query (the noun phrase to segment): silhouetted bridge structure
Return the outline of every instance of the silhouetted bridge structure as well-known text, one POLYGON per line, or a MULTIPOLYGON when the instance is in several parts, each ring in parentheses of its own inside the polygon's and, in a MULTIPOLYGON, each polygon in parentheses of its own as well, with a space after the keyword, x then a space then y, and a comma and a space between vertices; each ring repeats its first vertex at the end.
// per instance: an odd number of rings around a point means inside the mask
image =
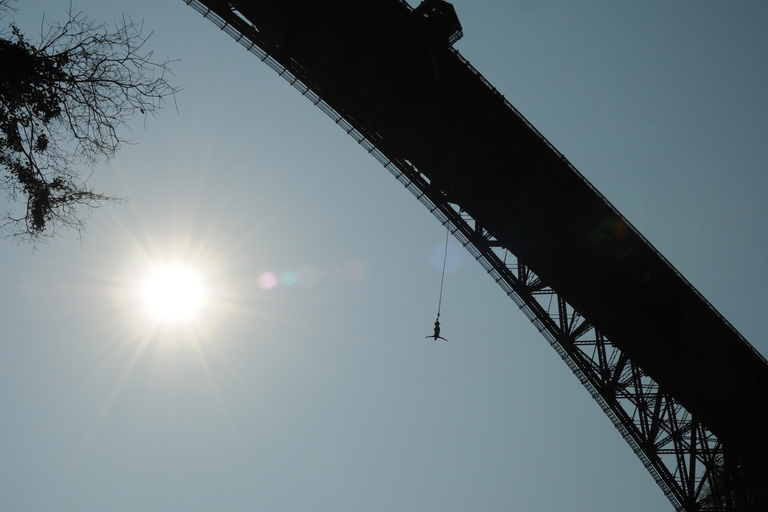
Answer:
POLYGON ((453 233, 531 320, 585 386, 629 444, 678 511, 768 511, 768 363, 590 183, 451 45, 461 37, 461 27, 451 4, 427 0, 414 9, 401 0, 184 0, 276 71, 361 144, 399 180, 453 233))

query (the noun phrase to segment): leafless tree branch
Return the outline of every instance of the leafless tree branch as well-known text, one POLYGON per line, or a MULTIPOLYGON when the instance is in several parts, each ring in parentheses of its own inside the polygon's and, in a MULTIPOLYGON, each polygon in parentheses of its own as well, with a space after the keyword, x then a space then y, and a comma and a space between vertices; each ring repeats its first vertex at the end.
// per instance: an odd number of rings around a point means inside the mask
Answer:
MULTIPOLYGON (((0 185, 13 202, 26 204, 22 211, 0 212, 0 231, 14 238, 35 243, 54 235, 61 226, 83 232, 89 211, 116 199, 94 191, 83 177, 82 170, 110 160, 126 140, 120 134, 130 120, 139 115, 155 117, 162 108, 166 99, 179 90, 170 84, 170 60, 156 59, 152 51, 146 48, 151 33, 145 35, 143 25, 126 16, 112 25, 95 22, 84 13, 69 8, 66 22, 43 25, 36 44, 29 43, 14 24, 0 34, 0 68, 11 71, 0 80, 0 185)), ((0 20, 10 9, 9 0, 0 0, 0 20)))

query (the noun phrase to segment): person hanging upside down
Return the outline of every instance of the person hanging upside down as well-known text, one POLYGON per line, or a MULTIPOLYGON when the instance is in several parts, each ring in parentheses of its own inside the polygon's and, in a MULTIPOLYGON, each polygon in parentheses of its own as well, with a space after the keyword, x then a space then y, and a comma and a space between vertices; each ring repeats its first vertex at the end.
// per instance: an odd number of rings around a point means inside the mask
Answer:
POLYGON ((446 341, 448 340, 440 336, 440 325, 439 320, 436 320, 434 326, 434 331, 433 335, 429 335, 424 338, 432 338, 435 340, 440 339, 446 341))

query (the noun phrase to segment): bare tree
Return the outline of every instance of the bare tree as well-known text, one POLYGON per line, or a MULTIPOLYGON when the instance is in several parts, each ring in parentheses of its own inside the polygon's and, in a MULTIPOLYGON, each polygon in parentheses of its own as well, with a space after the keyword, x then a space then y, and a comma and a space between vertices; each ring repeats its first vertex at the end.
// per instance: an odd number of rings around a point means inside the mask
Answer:
MULTIPOLYGON (((83 169, 92 169, 97 163, 110 160, 126 140, 118 133, 133 116, 155 116, 166 99, 178 90, 168 82, 169 60, 154 60, 153 52, 144 48, 150 35, 144 35, 142 25, 125 16, 117 23, 110 25, 95 22, 82 12, 69 8, 66 22, 43 25, 38 42, 30 44, 13 22, 0 35, 0 142, 0 184, 11 201, 10 209, 0 213, 0 228, 6 236, 35 243, 54 235, 62 225, 82 233, 89 210, 116 199, 92 190, 83 169)), ((0 22, 10 12, 9 0, 0 0, 0 22)))

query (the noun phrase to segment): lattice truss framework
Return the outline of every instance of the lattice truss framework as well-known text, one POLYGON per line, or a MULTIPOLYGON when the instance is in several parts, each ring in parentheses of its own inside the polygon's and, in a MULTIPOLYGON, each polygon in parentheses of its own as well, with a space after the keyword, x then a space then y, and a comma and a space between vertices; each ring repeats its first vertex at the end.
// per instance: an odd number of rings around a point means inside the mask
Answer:
MULTIPOLYGON (((300 76, 301 70, 289 70, 267 54, 268 43, 260 40, 258 32, 235 10, 226 20, 197 0, 183 0, 274 70, 327 115, 371 154, 431 212, 475 258, 523 312, 567 364, 619 431, 676 509, 688 512, 709 512, 733 510, 736 493, 728 483, 738 479, 720 441, 672 396, 666 392, 622 351, 598 331, 554 290, 548 286, 457 204, 451 203, 442 191, 430 186, 429 180, 407 161, 387 157, 376 147, 377 137, 338 113, 312 90, 309 78, 300 76)), ((494 91, 499 94, 477 71, 456 52, 457 56, 494 91)), ((524 119, 505 99, 508 106, 524 119)))
POLYGON ((727 483, 732 480, 726 470, 725 455, 721 442, 671 395, 667 393, 623 352, 598 331, 555 291, 544 283, 533 271, 506 249, 487 231, 457 205, 451 203, 441 193, 430 188, 426 178, 406 162, 395 164, 377 156, 375 147, 371 152, 425 205, 486 270, 495 281, 518 306, 561 357, 606 414, 677 510, 706 512, 733 510, 732 491, 727 483))
POLYGON ((500 248, 488 234, 463 212, 457 211, 458 215, 475 236, 469 239, 462 228, 449 219, 446 225, 520 308, 566 363, 616 427, 677 510, 693 510, 706 511, 727 510, 725 497, 729 495, 724 486, 723 449, 718 439, 617 347, 598 331, 559 295, 509 252, 500 248))

